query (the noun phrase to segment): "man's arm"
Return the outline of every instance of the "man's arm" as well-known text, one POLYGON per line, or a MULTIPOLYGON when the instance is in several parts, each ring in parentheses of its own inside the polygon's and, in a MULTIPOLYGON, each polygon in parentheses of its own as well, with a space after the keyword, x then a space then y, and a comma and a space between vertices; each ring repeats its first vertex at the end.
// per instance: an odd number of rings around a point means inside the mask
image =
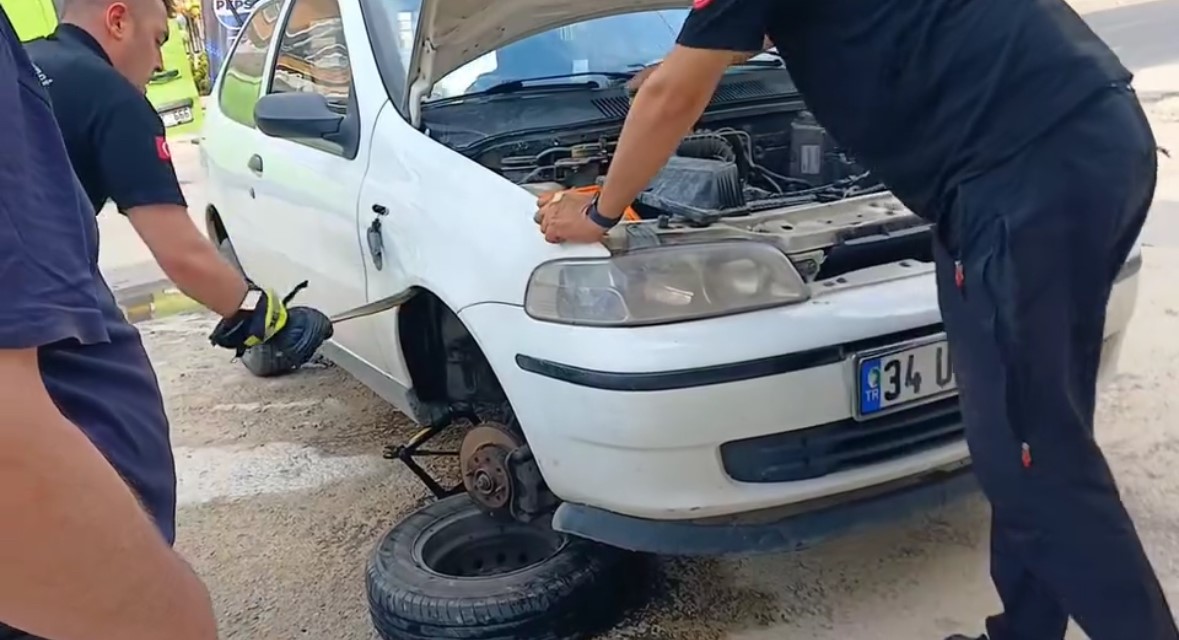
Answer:
POLYGON ((93 216, 76 181, 52 113, 36 81, 22 83, 19 76, 35 77, 6 16, 0 8, 0 137, 7 145, 0 157, 0 407, 0 514, 5 514, 3 542, 0 546, 0 621, 29 633, 58 640, 91 640, 95 638, 215 640, 215 620, 204 586, 169 547, 141 509, 131 491, 79 429, 66 420, 46 391, 38 363, 38 347, 71 338, 85 344, 108 339, 94 291, 89 254, 84 239, 93 216))
POLYGON ((189 215, 186 202, 176 176, 163 124, 148 101, 141 96, 135 95, 113 106, 95 126, 94 142, 103 179, 117 207, 125 214, 164 272, 181 291, 223 317, 230 317, 238 311, 247 291, 247 284, 242 275, 220 255, 216 248, 199 230, 189 215))
POLYGON ((169 548, 120 477, 80 431, 60 414, 44 387, 39 372, 36 349, 0 349, 0 406, 7 407, 0 421, 0 513, 6 514, 4 538, 0 551, 0 621, 37 636, 62 640, 91 640, 95 638, 215 640, 217 632, 209 598, 200 581, 182 559, 169 548))
POLYGON ((693 10, 686 19, 675 47, 643 84, 629 112, 599 200, 599 212, 607 218, 618 218, 666 163, 684 136, 703 113, 726 69, 733 64, 752 57, 767 43, 766 30, 770 0, 712 0, 693 10))
POLYGON ((230 263, 225 260, 213 245, 198 229, 185 207, 174 205, 149 205, 130 208, 125 214, 166 275, 187 295, 223 317, 229 317, 237 313, 246 293, 247 285, 243 277, 230 263))

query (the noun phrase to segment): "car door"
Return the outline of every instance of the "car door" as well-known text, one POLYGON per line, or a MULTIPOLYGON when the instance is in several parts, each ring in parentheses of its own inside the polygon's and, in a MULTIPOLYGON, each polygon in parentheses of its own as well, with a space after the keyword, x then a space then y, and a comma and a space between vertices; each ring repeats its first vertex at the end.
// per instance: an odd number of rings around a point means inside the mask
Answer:
POLYGON ((260 98, 278 27, 282 0, 268 0, 257 5, 228 51, 214 91, 215 106, 207 111, 201 138, 201 158, 208 177, 208 197, 225 227, 238 259, 246 273, 258 282, 266 283, 277 270, 269 251, 265 227, 258 225, 256 190, 260 177, 250 169, 250 160, 265 137, 256 128, 253 109, 260 98))
MULTIPOLYGON (((323 139, 288 139, 263 135, 257 151, 248 161, 259 178, 251 223, 268 245, 267 254, 275 256, 273 271, 268 269, 266 285, 285 292, 305 280, 310 284, 295 301, 318 308, 330 315, 367 303, 365 264, 358 232, 357 203, 367 164, 368 131, 377 113, 362 114, 356 98, 339 0, 290 0, 275 51, 272 71, 265 96, 302 91, 323 95, 331 110, 345 117, 340 129, 351 134, 331 141, 323 139)), ((374 335, 372 320, 361 318, 337 325, 333 342, 381 371, 388 367, 385 355, 374 335)))

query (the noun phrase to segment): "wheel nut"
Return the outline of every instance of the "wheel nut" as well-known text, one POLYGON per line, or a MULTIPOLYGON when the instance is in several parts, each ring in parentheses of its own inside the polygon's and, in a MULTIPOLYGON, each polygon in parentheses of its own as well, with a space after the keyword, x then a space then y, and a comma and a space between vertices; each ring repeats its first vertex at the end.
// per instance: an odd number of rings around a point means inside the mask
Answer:
POLYGON ((475 478, 474 485, 477 490, 483 493, 490 493, 494 487, 494 483, 490 477, 483 471, 479 471, 475 478))

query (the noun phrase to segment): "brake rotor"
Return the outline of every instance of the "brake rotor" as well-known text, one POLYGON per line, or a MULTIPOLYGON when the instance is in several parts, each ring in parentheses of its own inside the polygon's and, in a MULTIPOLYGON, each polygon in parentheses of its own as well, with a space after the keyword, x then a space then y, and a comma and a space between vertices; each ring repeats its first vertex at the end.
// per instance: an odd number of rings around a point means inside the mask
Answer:
POLYGON ((484 423, 472 428, 465 436, 460 447, 460 465, 464 487, 475 503, 483 510, 493 515, 510 512, 510 506, 514 491, 511 474, 507 465, 508 455, 522 444, 504 427, 494 423, 484 423))

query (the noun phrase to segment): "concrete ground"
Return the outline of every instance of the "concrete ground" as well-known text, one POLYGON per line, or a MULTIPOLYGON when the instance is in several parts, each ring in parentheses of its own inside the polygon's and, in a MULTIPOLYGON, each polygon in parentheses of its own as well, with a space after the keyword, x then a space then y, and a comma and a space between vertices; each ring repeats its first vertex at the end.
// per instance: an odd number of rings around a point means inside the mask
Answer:
MULTIPOLYGON (((382 445, 405 440, 415 430, 407 420, 334 367, 313 366, 277 381, 252 378, 224 352, 210 348, 205 338, 214 321, 195 313, 140 324, 167 397, 180 479, 179 547, 212 589, 224 637, 257 640, 373 640, 362 589, 362 568, 376 537, 424 500, 426 492, 403 467, 380 458, 382 445)), ((880 528, 800 553, 743 560, 663 561, 664 594, 610 635, 611 640, 653 638, 674 640, 849 639, 939 639, 954 631, 978 631, 981 619, 998 607, 987 573, 987 507, 979 499, 902 524, 880 528)), ((1125 348, 1121 373, 1101 397, 1098 432, 1146 545, 1172 601, 1179 602, 1179 516, 1170 497, 1179 494, 1179 437, 1166 420, 1179 402, 1170 394, 1179 378, 1179 250, 1179 161, 1162 158, 1157 206, 1148 224, 1139 305, 1125 348)), ((1076 0, 1092 23, 1139 73, 1137 84, 1161 143, 1179 155, 1179 42, 1172 37, 1179 20, 1179 0, 1076 0)), ((127 221, 103 213, 103 270, 134 267, 146 258, 125 235, 127 221)), ((183 171, 197 200, 200 183, 183 171)))
MULTIPOLYGON (((134 231, 128 220, 119 214, 113 204, 108 202, 98 216, 101 241, 99 258, 100 266, 110 286, 118 293, 133 289, 160 289, 167 286, 166 277, 153 260, 150 252, 134 231)), ((199 147, 196 143, 196 137, 169 139, 169 145, 178 176, 189 204, 189 212, 201 231, 205 231, 204 214, 208 201, 205 193, 204 174, 199 164, 199 147)))

